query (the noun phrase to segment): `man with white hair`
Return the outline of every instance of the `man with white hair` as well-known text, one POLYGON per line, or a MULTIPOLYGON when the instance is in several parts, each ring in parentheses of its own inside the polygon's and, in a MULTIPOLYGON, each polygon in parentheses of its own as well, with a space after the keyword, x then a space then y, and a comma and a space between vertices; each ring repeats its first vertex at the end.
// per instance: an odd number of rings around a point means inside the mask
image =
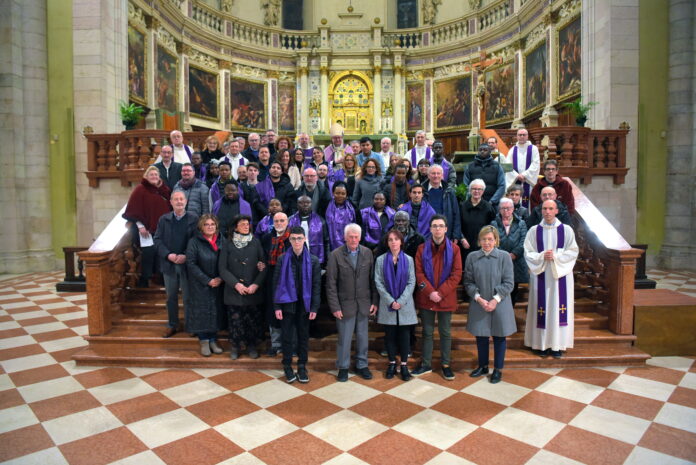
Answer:
POLYGON ((431 148, 426 143, 426 133, 423 129, 416 132, 415 139, 416 145, 407 153, 407 157, 410 157, 412 166, 416 166, 420 160, 426 158, 429 162, 431 159, 431 148))
POLYGON ((313 149, 310 145, 310 136, 306 133, 300 133, 298 136, 298 145, 296 148, 302 149, 305 157, 306 163, 312 161, 313 149))
POLYGON ((183 143, 183 136, 180 130, 175 130, 170 133, 171 146, 174 153, 174 161, 178 163, 191 163, 192 148, 187 145, 183 143))
POLYGON ((258 162, 259 148, 260 150, 261 142, 260 144, 261 138, 258 133, 250 133, 247 138, 248 140, 249 146, 242 152, 242 156, 249 161, 258 162))
POLYGON ((478 235, 482 227, 490 224, 495 218, 496 213, 494 208, 484 197, 484 192, 486 188, 486 183, 481 179, 475 179, 469 183, 469 197, 461 203, 461 212, 460 210, 462 237, 461 243, 462 249, 462 258, 465 263, 469 253, 474 251, 479 250, 478 235))
POLYGON ((424 200, 433 208, 436 213, 445 216, 448 224, 447 236, 450 240, 454 240, 458 241, 462 238, 459 203, 453 186, 445 186, 442 181, 443 179, 443 168, 439 165, 432 165, 428 170, 428 180, 423 185, 424 200))
POLYGON ((391 158, 394 154, 392 150, 392 142, 390 137, 385 137, 380 140, 380 146, 381 150, 378 155, 382 158, 382 166, 389 168, 390 164, 391 158))
POLYGON ((326 290, 329 307, 336 320, 338 332, 337 355, 338 381, 343 382, 348 381, 348 369, 350 365, 351 344, 354 333, 356 337, 356 373, 365 379, 371 379, 372 375, 368 367, 368 328, 369 316, 376 313, 379 300, 373 277, 374 272, 373 255, 367 247, 360 245, 362 231, 359 225, 353 223, 346 225, 344 231, 345 244, 329 254, 326 276, 326 290))
POLYGON ((331 144, 324 149, 324 157, 326 162, 338 164, 342 163, 344 155, 349 153, 353 153, 352 149, 348 144, 344 143, 343 137, 344 135, 344 131, 341 125, 337 123, 333 123, 330 128, 331 144))
POLYGON ((528 131, 521 127, 517 132, 517 142, 514 147, 510 150, 505 158, 504 162, 512 164, 513 170, 506 175, 506 184, 520 184, 523 188, 522 205, 528 208, 531 191, 534 186, 537 182, 540 169, 540 157, 538 148, 531 143, 528 139, 528 131))

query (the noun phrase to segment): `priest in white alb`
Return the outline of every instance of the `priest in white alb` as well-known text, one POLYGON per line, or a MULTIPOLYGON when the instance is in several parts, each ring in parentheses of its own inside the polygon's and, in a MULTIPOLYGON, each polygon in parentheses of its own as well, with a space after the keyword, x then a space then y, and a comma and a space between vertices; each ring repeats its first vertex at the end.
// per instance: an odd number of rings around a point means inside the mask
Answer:
POLYGON ((573 347, 574 335, 574 287, 573 270, 579 251, 572 228, 560 222, 556 217, 559 210, 554 200, 545 200, 542 205, 542 222, 528 230, 524 246, 525 259, 530 271, 528 306, 524 341, 525 345, 531 347, 534 353, 541 356, 551 355, 555 358, 562 358, 562 351, 573 347))
POLYGON ((521 127, 517 132, 517 142, 508 153, 503 162, 508 163, 512 165, 512 170, 506 173, 506 189, 512 184, 520 184, 523 190, 521 202, 523 207, 529 209, 529 202, 531 191, 538 179, 540 168, 540 157, 538 148, 531 143, 528 139, 528 131, 521 127))

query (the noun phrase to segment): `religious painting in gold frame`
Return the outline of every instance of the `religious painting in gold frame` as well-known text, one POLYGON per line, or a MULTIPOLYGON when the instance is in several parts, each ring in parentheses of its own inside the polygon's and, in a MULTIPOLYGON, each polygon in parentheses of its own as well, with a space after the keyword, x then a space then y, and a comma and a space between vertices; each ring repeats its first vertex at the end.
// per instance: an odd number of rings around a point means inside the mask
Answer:
POLYGON ((414 83, 406 83, 406 100, 407 122, 407 131, 415 131, 424 129, 424 113, 423 109, 424 105, 424 86, 422 82, 418 82, 414 83))
POLYGON ((214 121, 219 121, 220 117, 219 104, 219 74, 189 64, 189 111, 191 115, 197 117, 214 121))
POLYGON ((547 72, 547 50, 546 41, 542 41, 538 46, 528 52, 525 52, 524 59, 524 103, 525 112, 528 113, 535 111, 545 106, 547 95, 547 83, 548 79, 547 72))
POLYGON ((581 18, 579 16, 557 29, 558 41, 558 52, 556 56, 558 61, 557 67, 558 73, 557 85, 559 100, 581 92, 581 18))
POLYGON ((177 98, 178 81, 177 76, 178 58, 165 48, 158 44, 156 49, 157 65, 155 80, 156 101, 157 107, 172 112, 178 111, 177 98))
POLYGON ((294 83, 289 84, 278 84, 278 123, 280 131, 294 132, 296 125, 296 87, 294 83))
POLYGON ((147 35, 133 24, 128 24, 128 75, 129 99, 142 105, 147 105, 147 60, 146 56, 147 44, 147 35))
POLYGON ((435 115, 435 128, 438 130, 453 129, 461 129, 471 126, 472 118, 472 110, 471 75, 470 74, 450 79, 442 80, 434 82, 434 90, 436 114, 435 115))
POLYGON ((230 124, 231 128, 259 131, 265 131, 267 114, 266 107, 267 83, 233 77, 230 79, 231 85, 230 97, 231 107, 231 111, 230 124))
POLYGON ((486 120, 487 124, 495 123, 513 119, 514 115, 515 80, 514 63, 509 63, 487 70, 484 74, 484 80, 487 93, 486 96, 486 120))

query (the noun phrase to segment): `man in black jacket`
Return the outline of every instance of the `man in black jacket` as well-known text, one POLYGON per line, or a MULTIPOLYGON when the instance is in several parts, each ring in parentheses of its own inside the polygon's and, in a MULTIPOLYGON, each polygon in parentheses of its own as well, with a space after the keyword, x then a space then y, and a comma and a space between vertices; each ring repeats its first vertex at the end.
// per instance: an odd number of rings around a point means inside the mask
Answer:
POLYGON ((178 291, 182 288, 184 304, 186 305, 188 297, 187 275, 186 268, 186 257, 185 252, 190 238, 194 236, 197 228, 198 215, 186 211, 186 197, 184 192, 176 191, 171 194, 170 201, 173 211, 160 217, 154 239, 155 246, 160 260, 160 268, 163 275, 167 299, 166 304, 168 315, 168 327, 163 337, 168 338, 181 330, 179 320, 178 291))
POLYGON ((323 217, 325 217, 326 210, 331 199, 331 195, 327 189, 318 184, 318 176, 314 168, 309 167, 305 169, 303 176, 303 181, 299 188, 295 192, 295 198, 298 199, 303 196, 308 196, 311 200, 311 210, 323 217))
POLYGON ((173 162, 173 150, 171 146, 166 145, 161 148, 160 157, 161 155, 161 161, 155 164, 160 173, 160 177, 163 181, 172 191, 177 183, 181 178, 182 163, 173 162))
POLYGON ((298 379, 301 383, 307 383, 309 379, 306 367, 308 356, 309 322, 315 319, 320 306, 321 286, 321 271, 319 261, 316 256, 310 255, 309 249, 305 245, 306 239, 304 230, 300 227, 293 227, 290 232, 291 249, 286 252, 281 256, 274 272, 272 291, 274 296, 276 318, 281 321, 282 328, 283 366, 287 382, 291 383, 298 379), (297 375, 292 368, 292 338, 297 332, 297 344, 298 364, 297 375))
POLYGON ((567 207, 564 203, 557 199, 557 194, 555 189, 551 186, 546 186, 541 191, 541 204, 537 205, 531 212, 526 221, 528 229, 540 223, 543 217, 541 211, 542 204, 547 200, 553 200, 557 203, 558 211, 556 218, 564 224, 572 226, 572 220, 567 207))

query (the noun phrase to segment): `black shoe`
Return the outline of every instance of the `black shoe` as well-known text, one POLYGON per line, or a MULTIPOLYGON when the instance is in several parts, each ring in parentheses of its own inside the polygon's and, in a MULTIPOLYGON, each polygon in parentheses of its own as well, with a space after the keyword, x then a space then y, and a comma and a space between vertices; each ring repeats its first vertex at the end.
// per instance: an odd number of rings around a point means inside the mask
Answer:
POLYGON ((455 379, 455 376, 450 366, 442 366, 442 372, 444 379, 450 381, 455 379))
POLYGON ((421 365, 420 366, 410 373, 414 376, 419 376, 428 373, 432 372, 432 370, 431 366, 421 365))
POLYGON ((259 355, 256 346, 252 346, 248 347, 248 353, 250 358, 255 359, 259 358, 259 355))
POLYGON ((139 278, 136 284, 136 287, 139 288, 149 288, 149 278, 141 278, 143 277, 139 278))
POLYGON ((295 373, 290 366, 285 366, 284 369, 284 373, 286 378, 286 382, 288 383, 292 383, 297 380, 297 377, 295 373))
POLYGON ((337 377, 337 381, 340 382, 344 382, 348 381, 348 369, 339 369, 338 372, 337 377))
POLYGON ((401 365, 400 372, 403 381, 408 381, 413 378, 413 377, 409 371, 407 365, 401 365))
POLYGON ((271 348, 268 349, 265 355, 269 357, 276 357, 280 349, 271 347, 271 348))
POLYGON ((394 363, 389 363, 385 376, 386 379, 391 379, 395 376, 396 372, 396 364, 394 363))
POLYGON ((357 374, 366 380, 370 380, 374 377, 373 376, 368 367, 363 367, 365 368, 360 368, 356 369, 356 374, 357 374))
POLYGON ((309 377, 305 366, 303 365, 298 365, 297 376, 299 382, 302 383, 308 383, 309 381, 309 377))
POLYGON ((561 359, 562 357, 562 351, 558 350, 559 351, 550 351, 551 356, 556 359, 561 359))
POLYGON ((386 349, 384 349, 380 352, 380 356, 385 357, 389 356, 388 355, 388 353, 386 349))
POLYGON ((495 384, 501 381, 502 377, 502 371, 498 369, 494 369, 492 374, 489 380, 491 384, 495 384))
POLYGON ((469 376, 473 378, 476 378, 485 375, 487 375, 489 372, 488 366, 479 366, 479 367, 471 372, 469 376))
POLYGON ((171 337, 178 332, 178 327, 168 327, 166 331, 164 333, 162 337, 165 338, 169 338, 171 337))
POLYGON ((534 354, 541 357, 546 357, 549 355, 550 351, 549 349, 543 350, 544 351, 540 350, 533 349, 532 352, 534 354))

